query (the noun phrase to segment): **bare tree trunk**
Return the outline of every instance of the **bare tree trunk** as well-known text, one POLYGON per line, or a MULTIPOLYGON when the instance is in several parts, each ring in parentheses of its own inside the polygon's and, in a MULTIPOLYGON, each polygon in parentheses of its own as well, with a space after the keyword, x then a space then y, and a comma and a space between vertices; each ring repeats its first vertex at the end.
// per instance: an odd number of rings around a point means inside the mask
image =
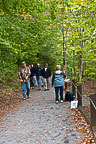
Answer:
POLYGON ((80 52, 80 56, 79 61, 80 65, 79 66, 79 79, 81 82, 82 78, 83 66, 82 53, 82 52, 80 52))
MULTIPOLYGON (((83 62, 82 51, 80 51, 79 64, 79 80, 81 81, 82 80, 83 68, 83 62)), ((81 41, 80 42, 80 47, 83 48, 84 43, 83 42, 80 34, 81 41)), ((84 31, 84 28, 82 31, 80 27, 80 32, 84 31)))

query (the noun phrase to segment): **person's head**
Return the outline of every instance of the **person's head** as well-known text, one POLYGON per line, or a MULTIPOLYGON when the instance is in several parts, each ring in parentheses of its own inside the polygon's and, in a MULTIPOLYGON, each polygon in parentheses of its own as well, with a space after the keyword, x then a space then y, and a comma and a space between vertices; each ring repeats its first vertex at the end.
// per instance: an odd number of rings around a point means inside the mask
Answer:
POLYGON ((25 68, 26 66, 26 62, 24 60, 22 63, 22 67, 25 68))
POLYGON ((60 65, 56 65, 56 70, 60 70, 60 65))
POLYGON ((46 68, 48 68, 48 64, 46 62, 45 67, 46 68))
POLYGON ((40 67, 40 65, 41 64, 37 63, 37 67, 40 67))
POLYGON ((31 68, 32 67, 35 65, 31 64, 31 68))

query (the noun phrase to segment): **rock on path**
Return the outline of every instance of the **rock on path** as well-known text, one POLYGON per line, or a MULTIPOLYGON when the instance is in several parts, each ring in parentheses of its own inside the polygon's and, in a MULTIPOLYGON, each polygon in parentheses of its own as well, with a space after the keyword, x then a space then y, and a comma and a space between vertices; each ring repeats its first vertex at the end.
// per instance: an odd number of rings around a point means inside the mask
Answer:
POLYGON ((76 144, 76 139, 78 143, 79 142, 81 141, 80 136, 84 137, 85 135, 80 133, 76 131, 76 123, 74 123, 74 121, 67 116, 74 112, 70 110, 70 103, 68 102, 61 103, 57 104, 55 104, 55 95, 53 87, 50 91, 44 91, 43 88, 40 92, 36 89, 31 91, 31 95, 30 99, 25 100, 24 103, 19 106, 17 111, 13 111, 7 114, 4 118, 5 119, 2 124, 1 122, 0 131, 0 144, 76 144))

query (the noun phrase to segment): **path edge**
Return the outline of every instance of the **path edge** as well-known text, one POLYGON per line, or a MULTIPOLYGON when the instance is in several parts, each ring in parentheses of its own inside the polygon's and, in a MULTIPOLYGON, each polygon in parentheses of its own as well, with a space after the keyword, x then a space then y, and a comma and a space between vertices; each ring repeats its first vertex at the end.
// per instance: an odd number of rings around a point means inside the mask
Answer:
POLYGON ((82 113, 85 118, 87 122, 91 127, 92 132, 94 137, 95 143, 96 144, 96 126, 92 126, 91 124, 91 120, 90 119, 84 110, 85 109, 81 106, 79 106, 79 109, 81 113, 82 113))

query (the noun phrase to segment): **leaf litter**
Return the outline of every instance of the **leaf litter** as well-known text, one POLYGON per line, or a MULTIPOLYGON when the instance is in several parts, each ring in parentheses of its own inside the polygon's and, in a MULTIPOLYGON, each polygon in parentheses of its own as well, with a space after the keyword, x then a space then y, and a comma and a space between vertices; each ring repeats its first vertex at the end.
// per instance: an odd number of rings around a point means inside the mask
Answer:
POLYGON ((77 123, 75 129, 76 127, 76 131, 82 134, 81 135, 80 137, 79 135, 77 139, 76 138, 72 141, 74 141, 79 144, 95 144, 94 138, 91 130, 91 126, 89 125, 88 124, 85 119, 81 113, 78 109, 72 109, 73 111, 73 113, 69 115, 68 114, 68 118, 73 118, 69 120, 71 120, 76 123, 77 123), (83 141, 79 142, 77 141, 78 138, 82 140, 83 141), (86 136, 84 137, 82 137, 82 136, 85 132, 86 136))

